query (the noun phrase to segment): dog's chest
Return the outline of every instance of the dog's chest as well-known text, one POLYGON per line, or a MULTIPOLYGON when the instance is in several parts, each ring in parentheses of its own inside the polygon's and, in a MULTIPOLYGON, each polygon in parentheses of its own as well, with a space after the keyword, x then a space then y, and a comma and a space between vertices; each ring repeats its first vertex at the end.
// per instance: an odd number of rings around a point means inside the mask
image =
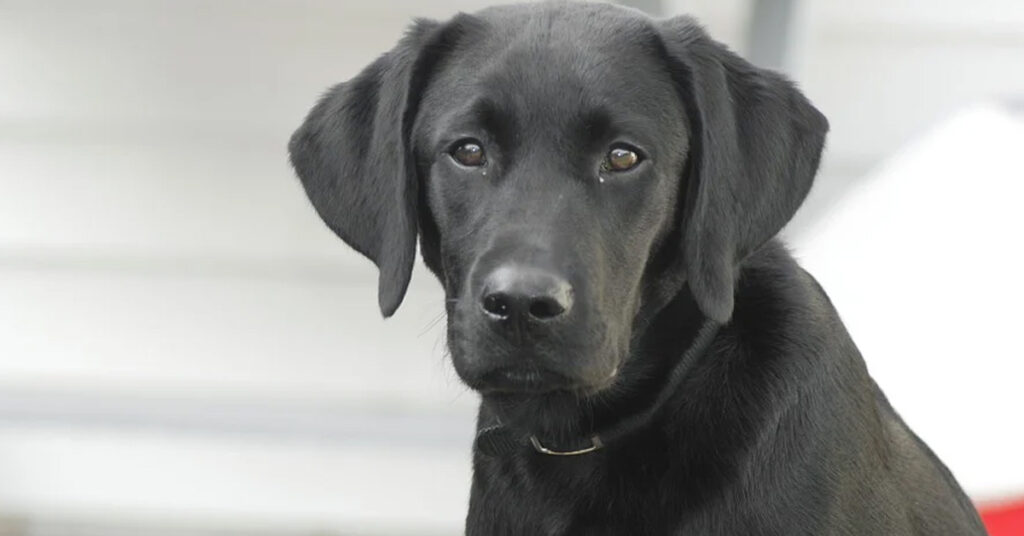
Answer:
POLYGON ((674 481, 673 472, 660 460, 630 460, 634 463, 612 463, 604 456, 596 456, 589 459, 572 459, 545 457, 533 452, 509 459, 478 459, 467 526, 468 535, 533 534, 552 536, 646 534, 673 534, 684 514, 682 504, 673 490, 679 488, 674 481))

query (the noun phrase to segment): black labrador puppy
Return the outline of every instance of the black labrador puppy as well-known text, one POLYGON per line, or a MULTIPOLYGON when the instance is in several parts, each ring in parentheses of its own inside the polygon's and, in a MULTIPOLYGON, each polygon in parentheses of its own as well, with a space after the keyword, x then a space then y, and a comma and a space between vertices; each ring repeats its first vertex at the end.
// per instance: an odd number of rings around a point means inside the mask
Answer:
POLYGON ((829 124, 786 78, 751 65, 711 39, 689 18, 654 21, 636 11, 603 4, 549 3, 491 8, 442 23, 418 20, 399 43, 351 80, 329 90, 290 140, 291 160, 313 204, 332 231, 379 266, 379 305, 385 317, 395 313, 408 286, 418 239, 423 259, 442 283, 447 297, 448 343, 458 376, 482 395, 467 535, 984 535, 978 515, 948 470, 906 426, 876 386, 825 293, 774 238, 803 200, 812 184, 829 124))

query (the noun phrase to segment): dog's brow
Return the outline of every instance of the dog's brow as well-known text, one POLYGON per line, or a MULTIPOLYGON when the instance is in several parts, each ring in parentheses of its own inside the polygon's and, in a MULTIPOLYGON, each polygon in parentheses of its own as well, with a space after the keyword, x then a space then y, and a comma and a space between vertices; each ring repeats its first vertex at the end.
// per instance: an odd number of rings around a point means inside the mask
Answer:
POLYGON ((613 141, 627 141, 644 146, 649 149, 655 145, 649 134, 653 128, 642 116, 626 111, 618 111, 604 104, 581 112, 577 117, 576 124, 582 133, 582 138, 589 148, 594 148, 613 141))
POLYGON ((473 121, 478 124, 497 140, 499 144, 505 144, 513 138, 516 126, 514 116, 505 112, 499 104, 489 98, 479 98, 469 108, 469 114, 473 121))
POLYGON ((602 108, 592 109, 582 113, 580 117, 580 124, 587 137, 589 142, 595 142, 607 138, 610 134, 613 128, 613 121, 608 111, 602 108))

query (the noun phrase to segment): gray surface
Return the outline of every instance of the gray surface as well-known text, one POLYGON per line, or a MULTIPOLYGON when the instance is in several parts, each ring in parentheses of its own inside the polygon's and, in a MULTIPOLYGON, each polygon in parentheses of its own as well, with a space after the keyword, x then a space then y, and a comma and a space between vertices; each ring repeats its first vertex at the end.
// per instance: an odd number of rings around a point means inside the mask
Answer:
POLYGON ((755 65, 785 72, 789 70, 789 58, 792 41, 797 7, 799 0, 752 0, 753 6, 749 24, 750 28, 747 42, 748 58, 755 65))
POLYGON ((667 4, 666 0, 619 0, 618 3, 639 9, 653 16, 663 16, 668 14, 667 4))

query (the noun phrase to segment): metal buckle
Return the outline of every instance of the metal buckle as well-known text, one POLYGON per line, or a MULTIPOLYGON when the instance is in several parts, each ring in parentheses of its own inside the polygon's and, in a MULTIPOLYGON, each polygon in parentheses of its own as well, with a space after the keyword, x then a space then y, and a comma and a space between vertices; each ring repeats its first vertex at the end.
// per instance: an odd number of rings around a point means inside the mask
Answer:
POLYGON ((599 450, 604 446, 599 436, 595 435, 590 438, 592 445, 582 449, 570 451, 555 451, 543 446, 536 436, 530 435, 530 441, 535 450, 543 454, 555 456, 573 456, 587 454, 599 450))

